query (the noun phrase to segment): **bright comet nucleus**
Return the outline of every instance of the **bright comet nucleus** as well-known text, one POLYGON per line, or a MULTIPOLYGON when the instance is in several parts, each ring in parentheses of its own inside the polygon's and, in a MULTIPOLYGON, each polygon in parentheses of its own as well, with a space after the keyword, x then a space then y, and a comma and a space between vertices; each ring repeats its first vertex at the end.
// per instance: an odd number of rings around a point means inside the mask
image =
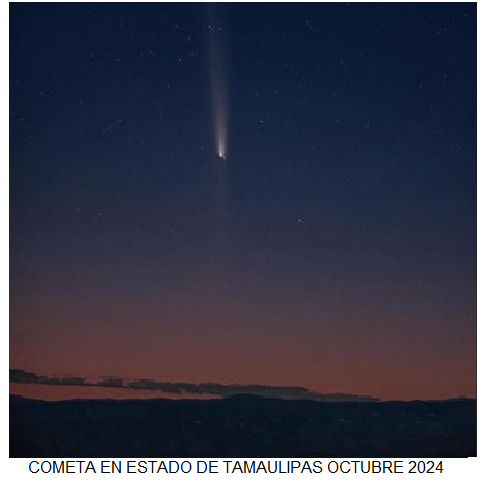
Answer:
POLYGON ((221 141, 217 140, 218 154, 219 158, 224 159, 224 160, 227 158, 226 153, 226 149, 225 144, 220 144, 220 142, 221 141))

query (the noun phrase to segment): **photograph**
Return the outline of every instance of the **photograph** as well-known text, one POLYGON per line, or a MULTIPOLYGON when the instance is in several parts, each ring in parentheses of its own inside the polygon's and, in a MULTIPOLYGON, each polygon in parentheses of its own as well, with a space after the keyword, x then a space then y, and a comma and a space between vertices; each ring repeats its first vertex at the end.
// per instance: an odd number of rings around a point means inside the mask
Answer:
POLYGON ((281 473, 288 459, 358 459, 357 472, 372 473, 371 458, 476 458, 477 454, 477 3, 451 2, 311 2, 168 2, 10 2, 8 15, 9 367, 8 453, 10 458, 261 459, 265 473, 281 473))

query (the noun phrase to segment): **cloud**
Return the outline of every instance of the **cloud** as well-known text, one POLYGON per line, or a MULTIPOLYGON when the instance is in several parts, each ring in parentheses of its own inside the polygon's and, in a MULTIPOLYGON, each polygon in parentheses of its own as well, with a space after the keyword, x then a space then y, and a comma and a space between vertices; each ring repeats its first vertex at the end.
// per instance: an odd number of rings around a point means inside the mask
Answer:
POLYGON ((123 378, 117 377, 105 377, 100 381, 95 384, 98 386, 104 387, 123 388, 124 386, 124 382, 123 378))
POLYGON ((9 369, 9 382, 14 383, 37 383, 39 378, 35 373, 27 372, 23 370, 19 369, 9 369))
POLYGON ((40 376, 34 373, 25 371, 21 369, 9 369, 9 383, 26 383, 35 384, 58 385, 88 385, 85 378, 81 377, 72 377, 40 376))
POLYGON ((127 383, 127 387, 135 389, 152 390, 159 390, 171 393, 175 393, 179 394, 182 393, 182 389, 180 388, 179 384, 158 382, 154 380, 150 379, 146 379, 142 378, 144 379, 132 380, 127 383))
POLYGON ((86 378, 76 377, 39 376, 34 373, 18 369, 9 369, 9 382, 14 383, 31 383, 53 385, 70 385, 136 389, 137 390, 154 390, 179 394, 189 393, 194 394, 211 394, 226 398, 238 395, 253 395, 268 398, 291 400, 309 400, 325 402, 366 401, 378 401, 378 399, 370 395, 359 395, 341 392, 327 393, 322 393, 296 386, 279 386, 252 384, 248 385, 233 384, 227 385, 216 383, 178 383, 160 382, 153 379, 143 378, 133 380, 119 377, 102 377, 98 382, 87 382, 86 378))

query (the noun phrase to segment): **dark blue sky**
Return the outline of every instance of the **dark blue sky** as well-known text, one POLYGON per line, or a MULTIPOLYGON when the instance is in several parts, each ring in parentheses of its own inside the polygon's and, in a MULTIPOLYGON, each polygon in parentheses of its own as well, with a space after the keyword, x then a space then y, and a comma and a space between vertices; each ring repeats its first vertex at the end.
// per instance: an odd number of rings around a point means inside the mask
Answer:
POLYGON ((476 287, 476 4, 237 4, 220 6, 222 27, 228 35, 229 134, 225 204, 216 172, 209 69, 206 4, 151 4, 10 4, 10 133, 12 366, 26 369, 27 356, 36 371, 71 373, 72 358, 93 355, 94 348, 117 330, 125 339, 114 348, 112 360, 100 352, 95 361, 102 374, 126 374, 119 360, 135 330, 149 339, 166 328, 174 332, 174 354, 191 357, 167 379, 297 383, 320 389, 330 385, 327 360, 310 377, 309 370, 318 360, 321 340, 342 351, 348 364, 350 351, 365 351, 365 368, 388 350, 385 367, 409 345, 398 371, 417 374, 418 356, 429 357, 435 366, 423 389, 393 389, 393 382, 356 377, 350 388, 365 384, 365 393, 404 396, 427 396, 430 384, 438 396, 474 391, 476 287), (277 368, 261 378, 225 358, 209 365, 205 358, 224 349, 267 370, 266 349, 256 358, 241 345, 262 338, 280 362, 293 355, 293 343, 305 334, 297 374, 277 368), (209 341, 232 329, 218 350, 203 348, 199 360, 185 341, 198 329, 209 341), (60 351, 81 331, 90 337, 64 356, 60 351), (276 319, 276 305, 293 308, 293 323, 276 319), (437 391, 440 373, 453 370, 460 374, 437 391), (161 306, 181 300, 166 322, 161 318, 161 306), (47 354, 47 337, 58 342, 57 354, 47 354), (285 329, 289 342, 272 343, 285 329), (372 339, 364 348, 358 334, 372 339))

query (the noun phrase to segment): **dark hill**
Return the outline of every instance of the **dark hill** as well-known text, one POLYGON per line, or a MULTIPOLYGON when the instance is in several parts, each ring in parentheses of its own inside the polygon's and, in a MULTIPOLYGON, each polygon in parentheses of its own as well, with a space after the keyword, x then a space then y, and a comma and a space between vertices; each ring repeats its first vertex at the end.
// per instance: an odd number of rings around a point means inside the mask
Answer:
POLYGON ((263 398, 250 395, 240 395, 222 400, 202 401, 138 400, 76 400, 57 402, 48 402, 10 397, 10 456, 43 458, 52 457, 152 457, 425 457, 464 457, 476 455, 476 400, 424 402, 362 402, 326 403, 303 400, 293 401, 263 398))

